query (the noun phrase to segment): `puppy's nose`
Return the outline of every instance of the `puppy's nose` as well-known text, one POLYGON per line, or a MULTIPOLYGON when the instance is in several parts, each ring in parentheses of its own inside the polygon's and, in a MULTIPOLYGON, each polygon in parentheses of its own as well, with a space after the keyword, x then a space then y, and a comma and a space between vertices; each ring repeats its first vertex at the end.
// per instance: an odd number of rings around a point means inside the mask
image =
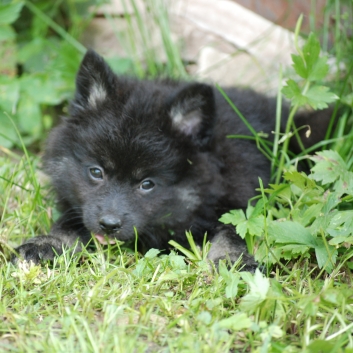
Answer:
POLYGON ((104 232, 109 234, 118 230, 122 227, 122 223, 121 219, 113 216, 108 215, 106 216, 101 217, 100 222, 99 220, 100 227, 104 232))

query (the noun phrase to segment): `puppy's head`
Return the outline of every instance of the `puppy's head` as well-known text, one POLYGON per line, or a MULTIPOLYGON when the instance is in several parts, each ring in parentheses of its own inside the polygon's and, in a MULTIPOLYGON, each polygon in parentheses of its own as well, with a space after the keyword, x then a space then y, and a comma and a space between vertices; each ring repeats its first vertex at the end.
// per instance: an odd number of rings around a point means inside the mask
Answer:
POLYGON ((131 240, 134 236, 134 226, 142 234, 151 234, 157 229, 164 228, 166 232, 182 225, 190 223, 192 212, 200 205, 200 198, 197 178, 199 157, 211 148, 215 112, 213 91, 210 86, 197 83, 189 84, 170 81, 140 81, 129 78, 116 76, 102 58, 93 51, 88 51, 82 62, 77 76, 75 97, 70 107, 70 116, 54 129, 49 137, 44 160, 47 172, 51 176, 58 195, 59 201, 66 206, 81 210, 84 226, 95 234, 103 234, 123 240, 131 240))

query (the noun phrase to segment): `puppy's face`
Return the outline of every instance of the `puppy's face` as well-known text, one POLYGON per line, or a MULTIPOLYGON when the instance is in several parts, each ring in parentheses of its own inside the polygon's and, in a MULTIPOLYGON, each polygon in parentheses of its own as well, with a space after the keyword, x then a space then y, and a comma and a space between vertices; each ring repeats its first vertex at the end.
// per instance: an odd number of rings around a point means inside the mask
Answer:
POLYGON ((77 78, 77 89, 75 98, 71 106, 70 117, 52 132, 48 141, 45 159, 46 170, 52 179, 60 200, 81 212, 84 226, 93 233, 123 240, 130 240, 134 238, 134 227, 140 233, 152 235, 156 228, 171 232, 175 226, 189 223, 192 211, 196 209, 200 203, 195 173, 197 169, 199 153, 207 149, 211 139, 214 114, 214 101, 211 87, 201 84, 183 84, 141 81, 117 77, 100 57, 93 52, 88 52, 81 65, 77 78))
MULTIPOLYGON (((132 135, 123 136, 110 125, 105 124, 100 130, 99 134, 93 134, 92 131, 98 131, 98 126, 92 127, 68 124, 58 128, 52 135, 48 146, 64 146, 64 150, 48 148, 46 166, 60 197, 66 200, 72 207, 81 210, 84 226, 98 236, 105 234, 113 238, 126 241, 134 238, 134 228, 141 234, 152 235, 156 229, 164 228, 167 233, 180 224, 189 224, 192 212, 197 208, 200 202, 196 176, 194 172, 198 162, 194 153, 183 148, 159 131, 144 130, 142 135, 138 134, 140 125, 135 129, 130 125, 132 135)), ((92 122, 99 121, 93 118, 92 122)))
POLYGON ((92 147, 93 151, 82 158, 79 167, 82 183, 77 189, 82 191, 79 196, 85 226, 94 233, 100 235, 104 234, 122 240, 131 240, 134 236, 134 226, 141 233, 152 233, 155 227, 172 227, 176 216, 185 200, 180 191, 189 171, 190 166, 181 151, 171 146, 169 140, 161 135, 158 139, 154 133, 151 138, 135 135, 134 139, 129 138, 105 139, 100 138, 92 147))
POLYGON ((139 234, 146 234, 152 237, 155 230, 163 228, 167 232, 173 232, 174 226, 188 221, 190 214, 199 204, 197 189, 185 187, 180 181, 181 175, 176 173, 171 179, 163 173, 159 174, 152 170, 136 169, 137 173, 143 173, 144 177, 135 176, 118 179, 114 170, 107 170, 100 166, 95 165, 87 167, 88 181, 88 187, 82 203, 83 220, 85 227, 97 235, 105 235, 121 240, 133 240, 135 228, 139 234))

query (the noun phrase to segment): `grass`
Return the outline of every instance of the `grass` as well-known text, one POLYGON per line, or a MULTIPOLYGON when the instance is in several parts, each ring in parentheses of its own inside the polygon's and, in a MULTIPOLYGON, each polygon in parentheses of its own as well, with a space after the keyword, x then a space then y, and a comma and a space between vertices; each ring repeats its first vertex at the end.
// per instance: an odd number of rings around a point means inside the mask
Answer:
POLYGON ((157 251, 151 250, 144 257, 122 250, 116 246, 98 247, 98 251, 84 250, 82 254, 73 257, 68 251, 51 265, 33 266, 23 263, 16 267, 7 261, 11 248, 28 237, 49 232, 52 205, 52 197, 49 189, 40 187, 42 177, 38 168, 39 158, 31 155, 20 156, 4 149, 1 158, 0 202, 2 206, 1 229, 1 244, 3 251, 0 260, 0 351, 13 352, 222 352, 341 352, 353 352, 352 323, 353 318, 352 273, 343 265, 345 258, 341 258, 331 275, 320 273, 314 263, 305 257, 286 263, 284 267, 275 267, 266 276, 258 272, 254 274, 239 271, 239 263, 229 270, 223 264, 217 272, 205 260, 204 254, 194 247, 187 257, 173 253, 157 257, 157 251))
MULTIPOLYGON (((347 264, 353 256, 349 235, 341 245, 333 271, 328 273, 318 268, 314 258, 304 254, 284 260, 279 264, 267 267, 267 274, 242 272, 239 263, 230 268, 221 264, 218 272, 204 259, 209 246, 205 243, 202 249, 191 246, 192 250, 160 256, 153 249, 143 256, 116 246, 98 247, 97 252, 89 248, 74 256, 67 252, 52 263, 36 267, 22 262, 17 268, 8 261, 13 247, 36 235, 48 233, 52 222, 56 217, 52 194, 40 169, 40 159, 18 143, 23 152, 16 152, 0 146, 0 352, 202 352, 282 352, 286 353, 353 352, 353 318, 352 273, 347 264)), ((169 76, 182 77, 186 75, 176 47, 172 42, 164 10, 154 0, 150 9, 151 18, 160 26, 167 63, 164 67, 158 60, 156 48, 151 48, 149 42, 149 23, 144 22, 142 15, 129 18, 131 26, 127 34, 131 56, 135 60, 134 72, 138 75, 154 76, 164 70, 169 76), (139 29, 146 60, 141 61, 132 39, 136 25, 139 29)), ((344 62, 347 76, 342 77, 339 69, 332 81, 332 88, 348 106, 352 99, 351 57, 352 47, 349 35, 349 12, 353 5, 334 0, 327 3, 323 40, 323 48, 330 48, 329 17, 333 14, 337 20, 333 29, 332 51, 337 59, 337 67, 344 62)), ((353 166, 352 147, 351 111, 347 108, 344 113, 337 114, 339 121, 335 136, 331 141, 331 148, 339 152, 351 171, 353 166)), ((306 206, 303 202, 303 194, 294 189, 289 205, 282 200, 277 217, 299 217, 306 206)), ((258 143, 270 157, 272 151, 259 139, 258 143)), ((39 11, 37 15, 53 26, 49 18, 39 11)), ((342 205, 342 215, 345 207, 352 208, 350 199, 342 205)), ((276 257, 282 248, 272 243, 276 257)), ((63 40, 67 42, 66 32, 58 28, 63 40)), ((273 155, 280 155, 275 144, 273 155)), ((262 199, 265 192, 262 186, 262 199)))
MULTIPOLYGON (((108 247, 95 252, 85 251, 79 256, 72 257, 69 252, 59 258, 50 266, 31 266, 23 264, 16 268, 1 257, 0 294, 0 351, 7 352, 206 352, 248 351, 269 352, 339 352, 341 347, 353 347, 352 330, 353 311, 351 285, 353 276, 348 272, 341 272, 333 276, 314 278, 315 269, 306 260, 292 264, 290 274, 277 269, 267 278, 258 272, 254 275, 221 266, 219 274, 198 256, 192 262, 177 254, 159 256, 152 250, 143 258, 127 253, 113 247, 108 247)), ((42 190, 31 203, 22 193, 34 192, 36 181, 26 178, 30 173, 28 164, 19 159, 17 169, 7 171, 4 175, 27 188, 8 188, 3 178, 1 194, 5 200, 25 200, 19 204, 5 203, 2 221, 2 244, 11 244, 6 239, 17 239, 13 235, 14 230, 20 231, 18 238, 48 228, 45 213, 41 220, 32 217, 33 211, 37 216, 46 202, 46 191, 42 190)), ((2 162, 13 167, 15 163, 5 158, 2 162)))

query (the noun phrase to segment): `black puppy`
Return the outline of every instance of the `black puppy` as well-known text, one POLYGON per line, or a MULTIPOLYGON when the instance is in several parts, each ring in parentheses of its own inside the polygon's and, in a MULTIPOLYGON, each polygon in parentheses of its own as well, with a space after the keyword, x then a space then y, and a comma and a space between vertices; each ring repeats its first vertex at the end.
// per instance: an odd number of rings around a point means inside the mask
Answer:
MULTIPOLYGON (((252 257, 247 253, 245 244, 231 227, 219 225, 218 218, 229 209, 245 208, 258 185, 258 177, 262 178, 265 184, 269 181, 270 165, 268 160, 261 154, 252 140, 226 138, 230 134, 250 135, 248 129, 217 90, 207 84, 158 80, 150 81, 116 76, 100 56, 89 50, 83 60, 77 76, 77 91, 70 108, 70 116, 51 132, 47 145, 44 160, 45 171, 50 175, 63 216, 53 226, 49 235, 32 238, 17 249, 19 256, 37 263, 42 259, 51 259, 62 252, 62 248, 73 246, 78 239, 80 244, 87 244, 92 234, 102 243, 116 239, 124 241, 134 240, 137 229, 140 248, 144 250, 151 248, 168 249, 168 241, 172 239, 186 246, 185 231, 191 231, 196 242, 201 243, 206 231, 213 245, 208 257, 216 262, 227 255, 234 261, 244 252, 244 262, 250 269, 256 265, 252 257)), ((229 88, 224 91, 255 129, 270 134, 273 129, 276 106, 275 101, 252 91, 229 88)), ((288 107, 282 106, 283 117, 288 115, 288 107)), ((301 124, 307 119, 302 117, 301 124)))

